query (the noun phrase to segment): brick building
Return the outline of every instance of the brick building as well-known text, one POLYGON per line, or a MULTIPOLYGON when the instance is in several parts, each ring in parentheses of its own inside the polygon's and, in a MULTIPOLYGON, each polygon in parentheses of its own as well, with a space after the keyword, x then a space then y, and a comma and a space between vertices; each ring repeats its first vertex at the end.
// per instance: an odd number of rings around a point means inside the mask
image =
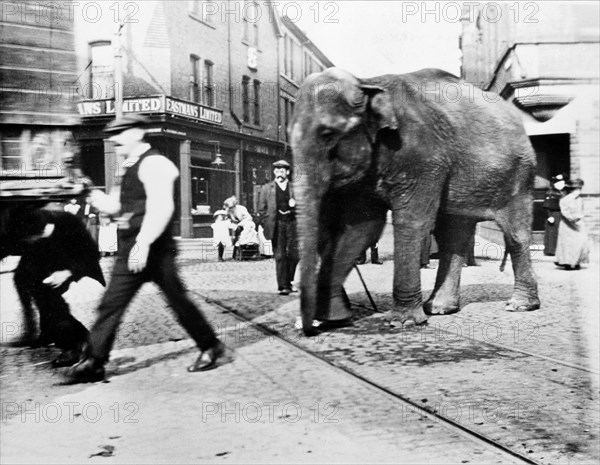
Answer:
MULTIPOLYGON (((80 90, 85 98, 78 106, 83 122, 78 138, 82 146, 84 168, 98 185, 111 186, 115 178, 115 159, 110 143, 104 140, 102 129, 115 115, 115 81, 122 75, 123 111, 145 113, 153 123, 149 130, 150 142, 164 153, 179 167, 181 175, 177 200, 179 234, 183 237, 206 237, 211 234, 212 213, 221 207, 224 199, 235 194, 251 212, 256 210, 258 188, 272 177, 272 162, 281 158, 291 159, 286 140, 286 112, 290 110, 282 98, 281 80, 284 73, 286 43, 281 18, 272 2, 237 1, 211 2, 197 1, 156 1, 125 4, 130 10, 103 12, 96 23, 76 18, 75 31, 80 73, 80 90), (121 60, 115 60, 119 49, 121 43, 121 60)), ((317 67, 332 65, 319 51, 317 67)))
POLYGON ((1 176, 0 197, 5 198, 13 195, 7 192, 13 188, 17 191, 33 186, 38 193, 54 190, 58 179, 66 175, 63 159, 72 157, 76 149, 71 131, 79 122, 73 99, 63 98, 73 88, 68 86, 76 80, 76 68, 73 35, 73 24, 65 17, 55 16, 43 9, 39 2, 24 1, 20 2, 3 2, 0 6, 0 144, 1 176))
MULTIPOLYGON (((534 239, 539 241, 544 227, 545 215, 542 208, 544 194, 549 186, 551 177, 562 172, 573 178, 581 177, 585 182, 583 194, 589 231, 597 242, 600 231, 600 166, 599 162, 600 132, 599 74, 600 64, 600 34, 598 4, 561 2, 523 3, 511 3, 472 4, 463 10, 460 45, 462 52, 461 74, 463 78, 487 90, 495 91, 519 109, 537 155, 538 167, 536 182, 534 213, 534 239)), ((483 224, 482 229, 494 229, 493 225, 483 224)))

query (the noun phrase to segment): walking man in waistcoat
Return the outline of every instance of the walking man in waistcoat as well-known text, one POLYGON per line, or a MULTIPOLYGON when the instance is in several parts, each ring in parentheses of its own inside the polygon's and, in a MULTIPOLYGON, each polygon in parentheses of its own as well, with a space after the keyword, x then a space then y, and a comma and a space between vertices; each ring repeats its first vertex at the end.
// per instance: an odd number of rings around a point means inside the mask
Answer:
POLYGON ((188 367, 189 372, 209 370, 233 360, 202 313, 188 297, 178 274, 175 262, 176 245, 172 236, 172 226, 174 211, 174 184, 179 174, 174 164, 144 141, 145 127, 149 121, 141 115, 125 115, 108 125, 105 131, 115 145, 116 156, 126 157, 125 168, 118 197, 94 191, 89 199, 92 206, 102 212, 112 215, 120 214, 118 221, 118 250, 111 280, 99 306, 97 319, 90 333, 85 359, 70 369, 68 374, 72 383, 101 381, 104 377, 104 366, 108 360, 119 324, 127 306, 144 283, 151 280, 160 287, 181 324, 195 341, 201 353, 195 363, 188 367))
POLYGON ((289 180, 290 166, 288 162, 283 159, 273 163, 275 180, 263 186, 260 193, 258 210, 264 231, 265 238, 272 241, 276 266, 278 288, 281 295, 288 295, 296 290, 292 284, 299 258, 296 233, 295 202, 292 184, 289 180))

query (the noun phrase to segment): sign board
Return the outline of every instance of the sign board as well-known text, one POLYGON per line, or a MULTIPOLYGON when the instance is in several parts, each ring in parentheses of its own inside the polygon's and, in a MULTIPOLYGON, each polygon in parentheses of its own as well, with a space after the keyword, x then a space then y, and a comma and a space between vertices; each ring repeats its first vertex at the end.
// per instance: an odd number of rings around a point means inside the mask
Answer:
MULTIPOLYGON (((223 112, 219 110, 191 102, 185 101, 162 95, 162 96, 131 98, 125 98, 123 102, 123 113, 164 113, 192 119, 201 122, 206 122, 214 124, 223 124, 223 112)), ((115 107, 114 100, 85 100, 77 104, 79 115, 85 118, 111 115, 115 115, 115 107)))

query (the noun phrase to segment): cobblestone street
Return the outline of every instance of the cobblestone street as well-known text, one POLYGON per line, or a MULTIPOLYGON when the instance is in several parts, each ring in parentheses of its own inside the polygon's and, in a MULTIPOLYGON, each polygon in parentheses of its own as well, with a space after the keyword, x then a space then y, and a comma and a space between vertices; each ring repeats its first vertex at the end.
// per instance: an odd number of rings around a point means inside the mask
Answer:
MULTIPOLYGON (((477 244, 478 266, 463 269, 461 313, 431 318, 425 327, 391 327, 380 315, 391 307, 391 233, 387 231, 379 245, 385 264, 359 267, 378 309, 375 313, 354 270, 345 285, 356 312, 355 326, 305 339, 293 325, 299 313, 298 297, 276 294, 273 260, 216 262, 211 255, 189 250, 180 255, 181 273, 195 301, 201 306, 228 346, 237 350, 236 362, 206 374, 187 374, 184 367, 195 358, 195 348, 169 312, 156 287, 146 285, 126 314, 109 367, 109 382, 82 386, 61 386, 62 376, 47 364, 57 352, 52 348, 34 350, 2 346, 2 463, 40 463, 51 457, 55 463, 97 462, 99 453, 110 463, 272 462, 299 463, 543 463, 586 464, 598 461, 599 398, 598 393, 598 258, 578 273, 558 270, 549 258, 534 253, 534 266, 539 281, 542 310, 525 314, 504 313, 503 304, 511 294, 512 271, 499 272, 499 261, 477 244)), ((89 282, 75 284, 68 293, 74 314, 89 328, 102 287, 89 282)), ((10 287, 11 273, 0 274, 2 289, 2 343, 18 337, 19 315, 15 296, 10 287)), ((432 290, 436 268, 421 270, 425 296, 432 290)), ((102 259, 106 270, 112 260, 102 259)))

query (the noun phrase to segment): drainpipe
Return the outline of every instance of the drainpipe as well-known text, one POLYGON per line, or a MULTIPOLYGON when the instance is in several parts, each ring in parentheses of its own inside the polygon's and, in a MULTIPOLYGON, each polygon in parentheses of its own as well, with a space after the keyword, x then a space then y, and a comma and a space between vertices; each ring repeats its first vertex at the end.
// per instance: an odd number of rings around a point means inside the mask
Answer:
MULTIPOLYGON (((236 114, 234 110, 233 99, 234 95, 234 91, 232 83, 232 65, 231 42, 231 21, 228 14, 227 22, 228 40, 228 70, 229 92, 229 108, 230 114, 238 127, 238 132, 242 135, 242 122, 236 114)), ((236 168, 235 190, 235 194, 238 198, 241 198, 241 182, 242 170, 243 148, 243 142, 240 136, 239 143, 239 149, 235 151, 234 168, 236 168)), ((228 0, 228 10, 230 12, 231 0, 228 0)))
POLYGON ((123 88, 122 55, 121 30, 125 24, 120 23, 117 31, 114 35, 113 41, 114 53, 114 70, 113 74, 115 97, 115 114, 116 118, 122 118, 123 88))

